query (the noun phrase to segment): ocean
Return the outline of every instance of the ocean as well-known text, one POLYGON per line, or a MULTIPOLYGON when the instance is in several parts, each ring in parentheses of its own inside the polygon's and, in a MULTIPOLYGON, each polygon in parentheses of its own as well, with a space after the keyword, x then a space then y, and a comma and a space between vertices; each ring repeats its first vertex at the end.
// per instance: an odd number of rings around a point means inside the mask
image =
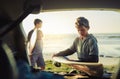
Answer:
MULTIPOLYGON (((43 53, 45 60, 52 59, 52 55, 59 52, 60 51, 64 50, 70 47, 72 44, 74 40, 78 35, 76 34, 45 34, 43 40, 44 43, 43 48, 43 53)), ((103 33, 105 34, 93 34, 97 39, 98 40, 99 54, 100 56, 105 57, 120 57, 120 35, 118 32, 117 34, 113 33, 107 33, 109 34, 103 33)), ((72 55, 75 57, 76 57, 76 54, 72 55)))

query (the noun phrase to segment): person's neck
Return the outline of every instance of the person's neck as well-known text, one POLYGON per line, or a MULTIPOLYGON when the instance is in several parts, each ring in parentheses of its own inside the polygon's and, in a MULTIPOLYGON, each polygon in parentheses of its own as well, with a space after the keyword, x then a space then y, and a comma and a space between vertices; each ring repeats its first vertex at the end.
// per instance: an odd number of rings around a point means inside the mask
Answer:
POLYGON ((36 28, 33 29, 37 29, 37 30, 41 28, 34 27, 36 28))
POLYGON ((84 36, 80 36, 80 39, 83 40, 84 40, 85 37, 84 36))
POLYGON ((89 34, 84 35, 86 36, 80 36, 81 41, 82 40, 86 39, 86 38, 89 34))

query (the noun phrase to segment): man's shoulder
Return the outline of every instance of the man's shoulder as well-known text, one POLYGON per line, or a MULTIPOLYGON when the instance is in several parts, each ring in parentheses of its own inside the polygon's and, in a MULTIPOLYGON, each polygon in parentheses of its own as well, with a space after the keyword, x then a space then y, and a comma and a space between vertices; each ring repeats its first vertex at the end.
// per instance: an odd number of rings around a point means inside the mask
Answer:
POLYGON ((75 41, 78 41, 79 39, 79 37, 77 37, 76 36, 75 41))
POLYGON ((74 41, 75 44, 78 43, 79 39, 79 37, 76 37, 74 41))
POLYGON ((89 44, 92 45, 90 44, 95 44, 96 43, 97 45, 98 40, 97 42, 96 36, 95 38, 92 34, 92 36, 89 36, 91 37, 87 39, 89 44))
POLYGON ((40 30, 38 30, 38 33, 42 33, 42 31, 40 30))
POLYGON ((38 35, 44 36, 43 35, 43 34, 41 30, 38 30, 38 35))
POLYGON ((97 38, 92 34, 90 34, 89 38, 90 36, 89 41, 93 42, 97 42, 97 38))

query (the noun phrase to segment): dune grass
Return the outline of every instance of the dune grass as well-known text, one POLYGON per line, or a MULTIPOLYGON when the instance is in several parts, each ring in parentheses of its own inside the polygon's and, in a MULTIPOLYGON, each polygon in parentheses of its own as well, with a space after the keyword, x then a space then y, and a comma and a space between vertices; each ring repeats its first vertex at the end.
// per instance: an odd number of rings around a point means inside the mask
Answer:
POLYGON ((48 61, 45 61, 46 65, 46 69, 44 70, 57 73, 63 72, 67 73, 73 68, 65 64, 61 64, 61 67, 57 67, 52 63, 54 62, 50 60, 46 60, 48 61))

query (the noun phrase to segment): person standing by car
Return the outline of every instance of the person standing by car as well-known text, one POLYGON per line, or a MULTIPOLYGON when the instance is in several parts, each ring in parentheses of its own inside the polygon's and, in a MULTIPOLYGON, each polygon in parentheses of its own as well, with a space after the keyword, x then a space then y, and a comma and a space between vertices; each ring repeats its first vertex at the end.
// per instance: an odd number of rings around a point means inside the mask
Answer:
POLYGON ((43 34, 40 28, 42 27, 42 20, 38 19, 35 19, 34 22, 35 28, 31 30, 28 34, 29 47, 28 45, 29 49, 29 55, 32 67, 35 67, 36 63, 37 65, 40 69, 40 70, 44 70, 45 68, 45 64, 43 56, 43 51, 42 53, 43 49, 43 39, 42 41, 43 34), (34 39, 35 40, 34 43, 34 45, 32 45, 32 43, 33 41, 29 41, 31 40, 34 39))
POLYGON ((53 57, 56 56, 67 56, 72 54, 76 52, 77 52, 77 54, 78 60, 76 61, 83 62, 98 62, 99 60, 98 56, 99 52, 98 49, 97 40, 93 35, 88 33, 89 29, 90 29, 89 22, 85 17, 78 17, 75 23, 76 26, 75 26, 78 32, 79 36, 80 37, 78 37, 74 40, 73 45, 69 48, 63 51, 61 51, 58 53, 53 55, 53 57))

